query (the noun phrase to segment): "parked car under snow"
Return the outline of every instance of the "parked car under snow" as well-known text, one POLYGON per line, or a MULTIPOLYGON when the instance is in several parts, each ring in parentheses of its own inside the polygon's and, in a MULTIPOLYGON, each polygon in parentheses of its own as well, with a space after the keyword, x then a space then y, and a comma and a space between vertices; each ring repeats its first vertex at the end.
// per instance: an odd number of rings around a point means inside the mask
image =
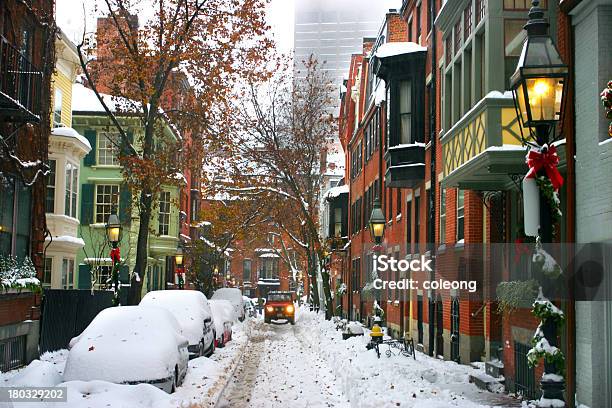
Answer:
POLYGON ((123 306, 108 308, 100 312, 81 334, 70 341, 68 355, 64 372, 64 381, 80 380, 85 381, 100 380, 122 384, 149 383, 167 392, 173 392, 182 382, 186 374, 188 362, 188 340, 180 334, 180 326, 172 314, 163 308, 155 307, 123 306))
POLYGON ((231 340, 232 334, 232 328, 234 320, 235 320, 234 309, 232 305, 229 301, 222 299, 211 299, 209 302, 212 313, 216 331, 217 347, 224 347, 227 342, 231 340))
POLYGON ((223 299, 229 301, 232 306, 234 311, 234 318, 233 320, 237 319, 242 322, 245 318, 245 312, 243 302, 243 298, 240 289, 234 288, 219 288, 212 294, 211 300, 216 300, 223 299))
POLYGON ((160 307, 169 311, 177 320, 181 328, 181 333, 189 342, 188 350, 191 357, 197 357, 205 355, 210 355, 214 352, 215 346, 215 328, 212 319, 212 314, 206 297, 203 293, 193 290, 161 290, 148 292, 141 301, 139 305, 144 307, 155 306, 160 307))

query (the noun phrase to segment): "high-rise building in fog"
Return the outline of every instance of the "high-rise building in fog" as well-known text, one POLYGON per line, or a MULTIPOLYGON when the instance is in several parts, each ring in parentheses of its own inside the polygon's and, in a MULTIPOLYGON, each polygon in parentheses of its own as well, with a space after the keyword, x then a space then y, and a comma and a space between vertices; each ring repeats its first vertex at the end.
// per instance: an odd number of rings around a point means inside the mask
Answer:
POLYGON ((402 2, 398 0, 296 0, 295 8, 294 42, 295 54, 295 77, 303 77, 303 73, 298 72, 302 66, 301 62, 307 59, 312 54, 321 62, 325 62, 324 67, 333 83, 340 87, 343 78, 348 72, 351 54, 362 51, 362 42, 364 37, 376 37, 386 12, 392 8, 399 8, 402 2))

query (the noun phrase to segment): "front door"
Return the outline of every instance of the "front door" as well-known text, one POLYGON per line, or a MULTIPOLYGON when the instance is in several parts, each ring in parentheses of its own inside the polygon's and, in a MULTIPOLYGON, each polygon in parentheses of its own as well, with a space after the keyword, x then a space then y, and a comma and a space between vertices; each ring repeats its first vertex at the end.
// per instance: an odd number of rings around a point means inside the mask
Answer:
POLYGON ((460 362, 459 347, 459 299, 456 297, 454 297, 451 302, 451 360, 453 361, 460 362))

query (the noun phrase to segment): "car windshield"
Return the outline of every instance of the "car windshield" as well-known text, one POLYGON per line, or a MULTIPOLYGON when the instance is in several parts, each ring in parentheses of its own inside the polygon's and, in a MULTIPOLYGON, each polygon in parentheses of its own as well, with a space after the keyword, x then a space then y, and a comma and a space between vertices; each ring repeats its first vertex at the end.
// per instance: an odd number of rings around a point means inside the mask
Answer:
POLYGON ((291 294, 289 293, 272 293, 268 295, 268 301, 291 301, 291 294))

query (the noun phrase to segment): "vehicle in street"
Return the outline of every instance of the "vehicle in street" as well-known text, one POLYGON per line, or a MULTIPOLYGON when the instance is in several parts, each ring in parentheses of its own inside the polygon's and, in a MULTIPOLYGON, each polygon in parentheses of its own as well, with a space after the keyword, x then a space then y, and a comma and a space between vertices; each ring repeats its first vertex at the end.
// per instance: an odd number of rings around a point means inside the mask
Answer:
POLYGON ((163 308, 169 311, 177 320, 181 328, 181 333, 189 342, 188 350, 191 358, 210 355, 214 352, 215 346, 215 328, 212 318, 212 314, 206 296, 201 292, 193 290, 160 290, 148 292, 141 301, 139 305, 144 307, 155 306, 163 308))
POLYGON ((232 328, 235 318, 233 305, 228 301, 224 299, 210 299, 209 303, 212 312, 216 335, 216 347, 222 348, 232 337, 232 328))
POLYGON ((169 393, 173 392, 183 381, 187 371, 188 361, 188 340, 180 334, 180 326, 172 314, 165 309, 157 307, 123 306, 108 308, 100 312, 80 335, 72 339, 69 344, 69 351, 64 372, 64 381, 87 381, 100 380, 120 384, 128 384, 149 383, 169 393))
POLYGON ((243 297, 240 289, 236 288, 218 288, 213 294, 211 298, 212 300, 216 300, 223 299, 229 301, 233 307, 235 315, 235 318, 242 322, 245 318, 245 311, 243 303, 243 297))
POLYGON ((273 291, 268 293, 264 315, 264 321, 271 324, 271 320, 283 319, 287 320, 291 325, 295 324, 295 307, 293 301, 293 296, 292 292, 280 291, 273 291))

